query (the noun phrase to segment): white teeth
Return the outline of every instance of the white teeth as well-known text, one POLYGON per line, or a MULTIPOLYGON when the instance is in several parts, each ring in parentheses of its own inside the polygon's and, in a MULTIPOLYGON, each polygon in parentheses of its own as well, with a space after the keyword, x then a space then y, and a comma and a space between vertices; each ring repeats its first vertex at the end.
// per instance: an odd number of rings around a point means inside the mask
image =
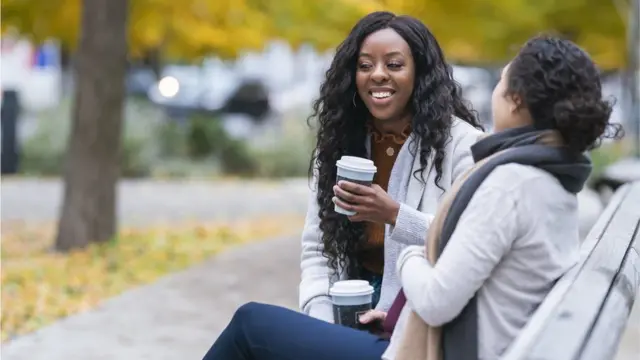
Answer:
POLYGON ((386 98, 391 96, 393 94, 390 92, 372 92, 372 96, 375 98, 380 99, 386 98))

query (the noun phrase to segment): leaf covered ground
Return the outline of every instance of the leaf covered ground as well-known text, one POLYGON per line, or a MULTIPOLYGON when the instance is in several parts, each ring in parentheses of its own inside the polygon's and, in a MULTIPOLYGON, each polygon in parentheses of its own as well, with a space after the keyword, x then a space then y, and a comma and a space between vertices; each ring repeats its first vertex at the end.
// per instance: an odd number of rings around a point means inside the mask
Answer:
POLYGON ((106 243, 93 245, 85 249, 66 254, 55 253, 52 249, 55 227, 50 225, 31 226, 23 223, 2 223, 1 262, 1 333, 2 341, 35 330, 60 318, 93 308, 101 301, 133 287, 152 282, 162 276, 200 262, 228 247, 253 240, 293 234, 299 231, 303 222, 299 216, 279 216, 231 223, 164 225, 140 229, 123 229, 115 240, 106 243))

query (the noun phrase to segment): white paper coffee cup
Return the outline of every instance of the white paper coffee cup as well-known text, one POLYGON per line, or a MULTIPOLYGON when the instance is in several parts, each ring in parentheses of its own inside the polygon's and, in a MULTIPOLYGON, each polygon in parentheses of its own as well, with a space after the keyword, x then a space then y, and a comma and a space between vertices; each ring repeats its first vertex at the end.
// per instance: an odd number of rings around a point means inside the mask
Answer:
MULTIPOLYGON (((372 160, 353 156, 344 156, 336 162, 337 170, 337 174, 336 183, 341 180, 345 180, 367 186, 371 185, 377 169, 372 160)), ((334 208, 336 212, 342 214, 350 216, 354 215, 357 213, 342 208, 335 204, 334 208)))
POLYGON ((334 283, 329 292, 333 305, 334 323, 354 328, 358 328, 359 324, 358 317, 372 309, 372 300, 374 289, 367 281, 361 280, 345 280, 334 283))

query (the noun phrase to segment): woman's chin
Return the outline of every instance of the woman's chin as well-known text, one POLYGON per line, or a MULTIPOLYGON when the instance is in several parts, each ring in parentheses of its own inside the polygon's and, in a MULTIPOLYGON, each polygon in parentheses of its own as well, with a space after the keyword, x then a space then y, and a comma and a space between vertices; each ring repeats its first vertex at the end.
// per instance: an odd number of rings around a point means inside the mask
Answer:
POLYGON ((389 122, 399 118, 400 116, 390 111, 375 111, 377 110, 371 111, 370 109, 370 113, 372 116, 376 121, 385 122, 389 122))

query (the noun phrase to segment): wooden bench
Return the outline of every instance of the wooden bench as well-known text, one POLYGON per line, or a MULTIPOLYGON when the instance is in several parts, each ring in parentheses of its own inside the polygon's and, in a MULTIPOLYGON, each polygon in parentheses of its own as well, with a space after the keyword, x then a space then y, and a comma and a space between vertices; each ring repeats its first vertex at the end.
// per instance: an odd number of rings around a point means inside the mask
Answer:
POLYGON ((502 358, 504 360, 575 360, 582 359, 612 360, 616 354, 621 337, 625 330, 633 304, 640 286, 640 180, 622 186, 617 191, 582 244, 580 262, 559 280, 518 337, 502 358))

